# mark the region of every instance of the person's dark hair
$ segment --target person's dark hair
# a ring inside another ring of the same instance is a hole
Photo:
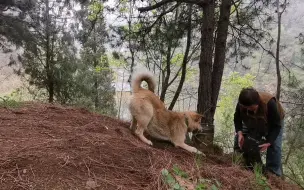
[[[239,98],[239,103],[245,106],[258,105],[260,100],[258,92],[253,88],[251,87],[247,88],[243,88],[240,93]]]

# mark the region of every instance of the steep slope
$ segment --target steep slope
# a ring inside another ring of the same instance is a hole
[[[144,189],[167,189],[162,179],[162,168],[170,171],[175,164],[182,170],[187,172],[190,177],[186,180],[179,179],[181,183],[192,182],[199,178],[206,179],[209,186],[218,181],[222,189],[256,189],[254,175],[249,172],[231,164],[229,156],[209,155],[201,161],[200,170],[196,164],[194,155],[174,147],[158,148],[150,147],[144,144],[132,135],[128,129],[129,123],[89,112],[83,109],[64,107],[56,105],[33,103],[25,103],[22,107],[14,109],[0,107],[0,189],[57,189],[125,189],[129,190]],[[298,189],[293,185],[289,184],[275,177],[270,177],[269,186],[273,189]]]

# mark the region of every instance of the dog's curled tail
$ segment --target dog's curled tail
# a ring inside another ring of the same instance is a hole
[[[156,83],[154,79],[153,74],[149,72],[140,72],[133,75],[131,82],[131,86],[134,93],[138,92],[141,88],[142,89],[141,85],[142,81],[143,81],[147,82],[149,90],[154,93],[155,87],[156,87]]]

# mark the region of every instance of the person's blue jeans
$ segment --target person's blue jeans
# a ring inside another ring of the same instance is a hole
[[[278,176],[282,176],[282,162],[281,164],[282,156],[282,144],[283,136],[284,120],[282,120],[282,127],[278,136],[274,143],[267,149],[266,160],[266,168]],[[237,151],[239,150],[238,141],[238,136],[236,133],[234,140],[234,150]],[[246,128],[245,126],[242,127]]]
[[[274,143],[267,149],[266,160],[266,168],[274,173],[278,176],[282,176],[282,162],[281,164],[282,156],[282,149],[283,133],[284,125],[284,121],[283,119],[281,123],[282,127],[281,130]]]

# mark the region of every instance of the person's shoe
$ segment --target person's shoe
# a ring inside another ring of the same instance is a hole
[[[270,169],[265,167],[264,169],[263,167],[263,173],[268,180],[271,175],[278,177],[283,177],[279,175],[274,172]]]

